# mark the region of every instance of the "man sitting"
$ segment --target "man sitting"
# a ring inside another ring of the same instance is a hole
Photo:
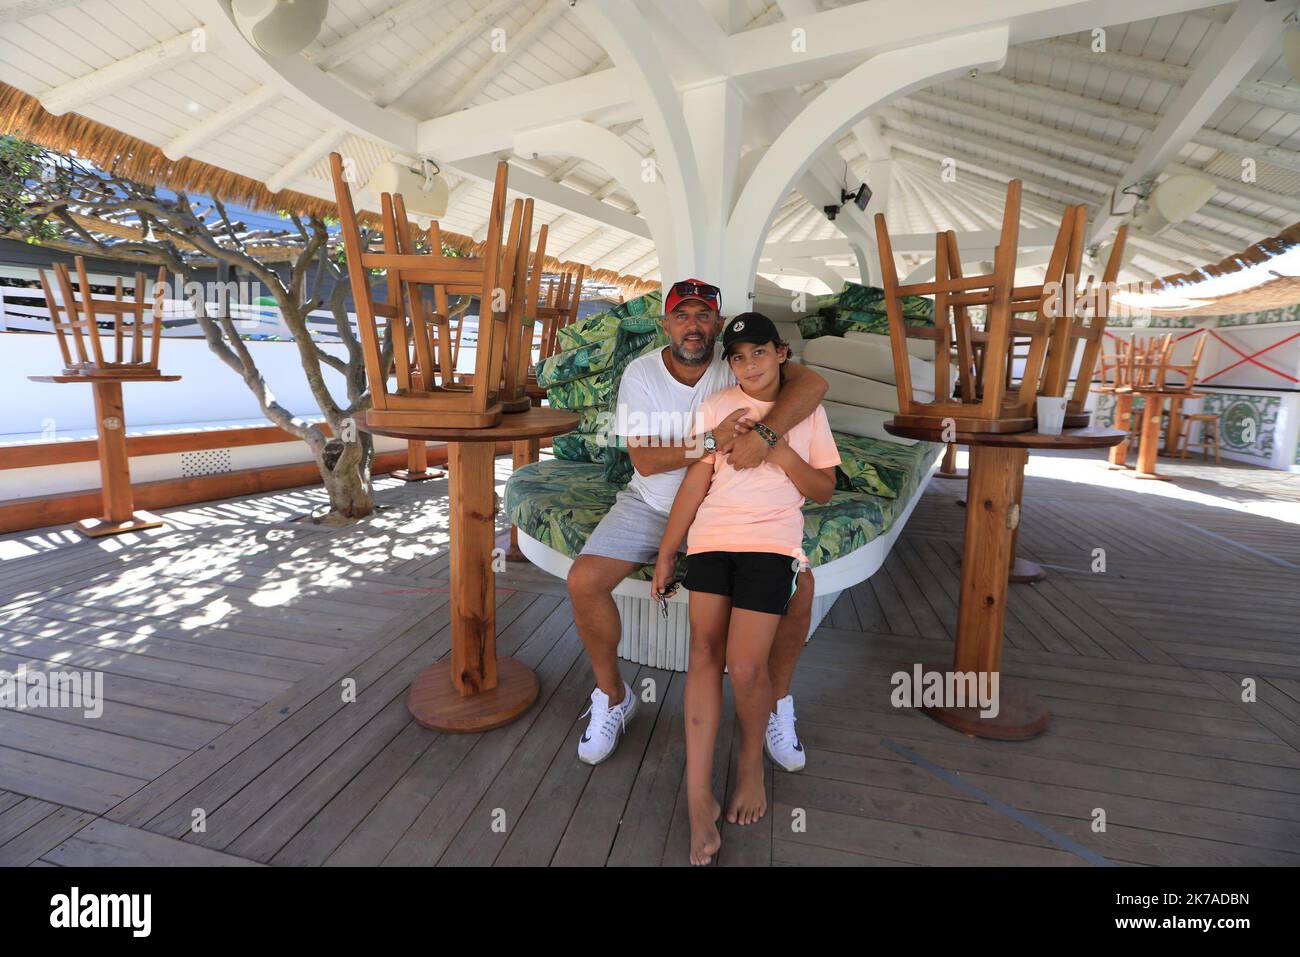
[[[618,672],[619,614],[611,594],[618,584],[639,567],[656,559],[670,510],[688,464],[704,452],[726,453],[735,469],[751,469],[762,464],[775,441],[814,412],[828,388],[824,378],[796,363],[786,363],[786,385],[758,431],[744,409],[735,411],[704,437],[702,450],[686,444],[702,399],[736,384],[717,342],[722,326],[718,288],[690,278],[671,286],[661,321],[670,344],[628,364],[620,381],[614,432],[625,437],[635,473],[626,489],[622,490],[573,563],[567,580],[577,630],[590,659],[597,687],[591,694],[590,721],[578,745],[579,760],[596,765],[611,756],[636,707],[636,697]],[[788,772],[802,770],[806,758],[796,734],[793,700],[788,688],[810,624],[814,586],[810,571],[798,574],[797,589],[778,628],[769,659],[773,700],[764,747],[771,761]]]

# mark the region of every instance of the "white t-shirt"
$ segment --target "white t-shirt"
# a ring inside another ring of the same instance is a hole
[[[620,381],[614,426],[615,435],[623,436],[656,436],[665,444],[680,444],[685,437],[694,433],[696,416],[704,398],[735,385],[736,381],[722,354],[721,344],[716,342],[714,356],[704,374],[694,386],[687,386],[672,376],[665,364],[661,349],[640,357],[628,364]],[[686,471],[684,467],[673,471],[647,476],[635,470],[627,488],[639,494],[647,504],[664,513],[669,513]]]

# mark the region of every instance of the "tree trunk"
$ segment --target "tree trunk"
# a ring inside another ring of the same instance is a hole
[[[323,454],[317,457],[317,463],[330,503],[330,512],[320,520],[324,523],[336,526],[346,525],[371,514],[374,508],[373,490],[370,473],[373,454],[373,447],[369,437],[363,433],[352,441],[346,442],[334,437],[327,442]]]

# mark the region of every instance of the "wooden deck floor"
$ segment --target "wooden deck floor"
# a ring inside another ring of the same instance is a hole
[[[643,706],[614,758],[593,770],[574,755],[591,682],[562,583],[531,567],[512,566],[498,583],[499,648],[536,668],[543,689],[537,705],[514,725],[485,735],[441,736],[408,719],[403,693],[415,674],[448,651],[445,481],[409,486],[386,479],[378,497],[385,508],[364,525],[336,532],[293,520],[322,503],[307,490],[170,511],[172,528],[91,543],[65,529],[0,537],[0,670],[24,663],[104,671],[107,706],[98,720],[73,711],[0,711],[0,864],[170,864],[684,864],[688,844],[683,792],[682,675],[625,665],[628,680],[655,682],[656,701]],[[955,618],[964,484],[934,481],[880,574],[843,595],[801,658],[794,691],[809,762],[805,773],[769,775],[770,813],[758,826],[726,829],[719,864],[1034,864],[1300,864],[1300,483],[1290,476],[1239,467],[1167,466],[1177,484],[1141,483],[1105,472],[1097,458],[1039,457],[1030,462],[1020,553],[1050,567],[1047,582],[1012,587],[1004,669],[1034,686],[1055,714],[1046,736],[1016,745],[967,739],[889,703],[891,673],[949,655]],[[725,789],[736,735],[727,719],[718,744],[718,791]],[[1258,701],[1242,702],[1242,679],[1254,679]],[[1093,574],[1094,549],[1105,549],[1106,573]],[[345,680],[355,681],[356,701],[343,701]]]

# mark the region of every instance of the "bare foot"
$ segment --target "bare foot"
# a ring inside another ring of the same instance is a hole
[[[692,865],[701,866],[710,864],[714,855],[720,849],[721,839],[717,826],[717,822],[721,815],[721,808],[710,793],[704,800],[690,802],[689,814],[691,835],[690,861]]]
[[[750,767],[742,763],[738,769],[735,790],[727,810],[727,820],[732,824],[745,825],[757,822],[766,812],[766,796],[763,775],[762,757]]]

